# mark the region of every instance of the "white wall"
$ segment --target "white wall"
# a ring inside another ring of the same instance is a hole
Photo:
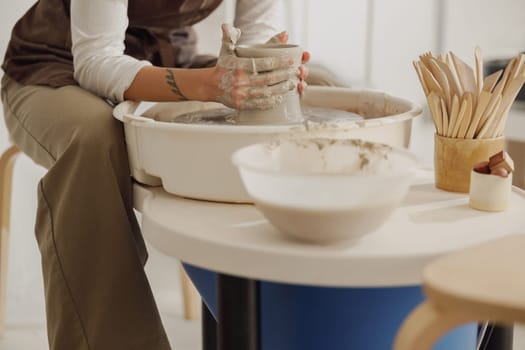
[[[465,0],[457,1],[447,0],[446,5],[446,22],[444,33],[444,42],[447,48],[456,52],[463,57],[468,58],[467,62],[473,62],[473,52],[475,45],[479,45],[488,56],[512,53],[514,54],[518,51],[525,51],[525,0],[502,0],[498,1],[488,0]]]
[[[349,1],[327,0],[283,0],[292,12],[289,28],[294,39],[311,51],[314,60],[321,62],[345,79],[362,86],[362,84],[423,102],[423,96],[411,63],[421,53],[430,50],[436,53],[452,50],[467,61],[473,63],[473,52],[476,45],[480,46],[487,57],[514,54],[525,49],[525,22],[522,17],[525,12],[525,0],[464,0],[460,1],[444,0],[357,0]]]
[[[226,0],[208,17],[199,23],[194,27],[197,32],[198,40],[198,49],[200,53],[205,54],[217,55],[220,49],[221,37],[221,31],[220,27],[223,22],[233,22],[234,12],[234,3],[230,0]]]
[[[368,19],[367,15],[368,1],[364,0],[343,1],[329,0],[320,1],[316,0],[291,0],[292,5],[289,10],[296,16],[291,15],[287,17],[292,20],[296,27],[290,26],[291,38],[311,53],[313,62],[321,63],[345,80],[351,80],[355,82],[364,82],[366,78],[366,69],[367,29]]]
[[[422,53],[429,50],[435,50],[437,45],[437,33],[436,2],[442,0],[398,0],[394,1],[384,0],[376,0],[374,4],[372,34],[371,65],[370,79],[366,82],[369,86],[412,99],[422,99],[423,95],[420,91],[418,80],[411,63]]]

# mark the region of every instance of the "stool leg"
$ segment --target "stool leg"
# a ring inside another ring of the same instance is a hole
[[[426,302],[417,307],[408,317],[402,325],[395,339],[394,350],[430,350],[437,341],[450,330],[460,325],[475,321],[477,320],[470,315],[448,312],[442,310],[438,310],[432,303]]]
[[[10,220],[10,212],[12,185],[12,178],[14,161],[19,152],[19,151],[14,145],[4,152],[0,158],[0,338],[3,334],[5,325],[5,314],[7,282],[7,250],[9,234]]]
[[[196,319],[199,313],[200,297],[193,284],[182,266],[183,265],[179,265],[181,286],[182,288],[183,300],[184,320],[192,320]]]

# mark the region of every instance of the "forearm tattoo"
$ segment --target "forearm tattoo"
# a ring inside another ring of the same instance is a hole
[[[169,85],[172,92],[181,100],[188,100],[186,96],[182,93],[175,80],[175,77],[171,69],[166,69],[166,81],[168,85]]]

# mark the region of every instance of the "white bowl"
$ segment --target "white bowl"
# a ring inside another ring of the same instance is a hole
[[[347,140],[312,138],[291,138],[272,142],[252,145],[236,151],[232,157],[233,163],[237,166],[246,189],[258,208],[275,227],[284,234],[311,242],[324,243],[358,238],[378,228],[399,204],[405,195],[411,183],[412,176],[417,166],[417,158],[407,150],[382,144],[353,139]]]

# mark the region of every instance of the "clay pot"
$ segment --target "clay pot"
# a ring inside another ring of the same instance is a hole
[[[240,110],[238,116],[237,122],[243,124],[284,124],[301,122],[303,119],[300,103],[300,97],[296,89],[293,90],[284,95],[283,102],[271,109],[259,110]],[[303,51],[301,47],[297,45],[287,44],[261,44],[263,45],[243,46],[236,47],[236,53],[239,57],[256,58],[282,56],[292,56],[294,60],[293,65],[289,68],[296,69],[301,65]]]
[[[469,193],[471,172],[475,164],[484,161],[488,161],[490,156],[504,149],[505,139],[501,137],[490,139],[465,139],[444,137],[436,134],[435,137],[434,162],[435,170],[435,184],[437,188],[452,192]]]

